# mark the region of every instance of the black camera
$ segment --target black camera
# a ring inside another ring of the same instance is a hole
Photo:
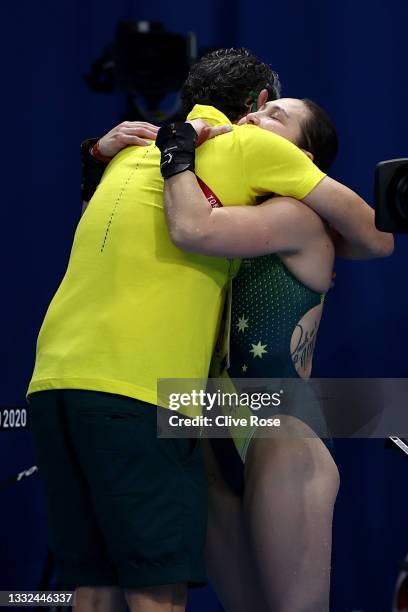
[[[147,22],[119,22],[116,33],[115,51],[116,67],[116,87],[134,94],[142,92],[146,95],[156,95],[163,96],[168,93],[179,91],[189,71],[192,61],[189,37],[167,32],[162,24]]]
[[[133,110],[137,96],[143,97],[149,111],[156,111],[167,94],[179,92],[191,66],[197,58],[196,41],[195,34],[191,32],[185,35],[167,32],[163,24],[157,22],[141,21],[122,21],[117,24],[115,42],[105,46],[101,57],[92,64],[91,70],[84,78],[92,91],[109,93],[115,90],[127,91]]]
[[[378,230],[387,232],[398,233],[408,233],[408,158],[399,159],[384,161],[377,164],[375,175],[375,224]]]

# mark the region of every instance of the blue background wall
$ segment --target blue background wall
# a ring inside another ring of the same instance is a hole
[[[127,0],[70,0],[31,2],[3,2],[3,114],[1,146],[3,155],[1,260],[2,264],[2,365],[1,406],[22,405],[33,362],[36,335],[46,308],[63,274],[80,209],[79,190],[80,174],[78,144],[85,136],[100,134],[119,121],[127,106],[122,94],[100,95],[89,92],[82,78],[107,42],[112,41],[117,19],[148,19],[162,21],[172,32],[196,31],[199,46],[248,46],[280,72],[285,96],[310,97],[326,108],[337,124],[342,150],[332,174],[372,201],[374,164],[383,159],[408,156],[408,108],[406,26],[408,19],[408,3],[404,0],[371,0],[370,4],[348,0],[337,2],[290,0],[278,2],[259,0],[256,4],[237,0],[211,1],[196,4],[158,0],[150,3]],[[381,441],[340,441],[337,449],[343,485],[336,510],[333,590],[334,612],[385,612],[390,609],[398,562],[408,551],[406,519],[408,460],[397,452],[386,450]],[[323,376],[407,377],[407,307],[406,268],[408,240],[400,236],[392,259],[365,263],[338,262],[336,287],[331,292],[321,330],[314,375]],[[0,494],[0,588],[5,589],[36,588],[46,553],[44,508],[39,476],[34,476]],[[33,464],[34,456],[29,433],[0,433],[0,480]],[[192,610],[218,610],[210,593],[193,595]]]

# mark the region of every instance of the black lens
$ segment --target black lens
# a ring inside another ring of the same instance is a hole
[[[408,164],[402,164],[394,173],[389,183],[387,191],[387,206],[390,216],[396,224],[405,230],[408,226]]]
[[[398,181],[395,187],[395,197],[396,209],[399,215],[404,221],[408,221],[408,176],[402,176]]]

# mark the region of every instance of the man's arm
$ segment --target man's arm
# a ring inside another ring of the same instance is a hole
[[[381,233],[375,228],[373,211],[360,197],[351,190],[323,174],[296,146],[282,138],[253,126],[242,126],[240,136],[243,147],[245,163],[244,167],[250,184],[259,186],[259,194],[273,192],[294,197],[306,203],[335,229],[342,237],[339,246],[341,255],[361,259],[391,255],[393,248],[393,235]],[[225,220],[225,230],[233,215],[239,215],[243,240],[245,240],[245,223],[262,223],[263,216],[258,218],[259,213],[247,210],[240,212],[238,208],[209,212],[208,218],[204,218],[196,205],[194,209],[187,206],[189,198],[202,203],[197,191],[198,187],[190,180],[175,178],[167,189],[166,208],[172,207],[173,213],[168,215],[169,229],[177,243],[191,250],[210,253],[209,245],[218,230],[214,225],[215,219]],[[264,235],[258,244],[258,248],[263,249],[268,240]],[[174,212],[181,207],[180,216]],[[194,125],[197,133],[201,127]],[[231,239],[239,240],[233,234]],[[179,189],[178,184],[185,185]],[[270,156],[271,149],[275,153]],[[258,224],[258,232],[262,228]],[[261,216],[264,210],[260,209]],[[223,233],[222,240],[226,239]]]
[[[322,173],[299,148],[278,136],[255,127],[251,131],[242,132],[245,158],[248,176],[267,193],[272,191],[284,195],[289,195],[306,203],[336,230],[342,236],[339,246],[341,255],[364,259],[390,255],[393,249],[393,235],[381,233],[374,226],[374,212],[369,205],[353,191]],[[276,175],[279,179],[275,187]]]
[[[164,196],[166,217],[172,241],[175,245],[184,250],[207,255],[226,257],[251,257],[273,253],[297,253],[310,237],[310,230],[315,230],[305,223],[298,201],[284,197],[277,197],[258,206],[231,206],[223,208],[212,208],[201,190],[193,173],[187,170],[165,181]]]
[[[213,209],[204,196],[193,172],[183,172],[165,181],[164,195],[165,211],[170,234],[175,245],[184,250],[209,255],[229,257],[251,257],[276,252],[297,252],[310,237],[303,223],[297,203],[290,198],[278,197],[258,206],[238,206]],[[363,259],[371,257],[384,257],[391,254],[393,249],[393,235],[378,232],[375,227],[372,209],[353,192],[335,181],[329,179],[333,184],[328,192],[324,190],[325,211],[345,232],[355,237],[349,242],[337,233],[337,255],[355,259]],[[337,199],[342,197],[344,190],[349,191],[348,198],[358,198],[355,203],[338,204]],[[312,196],[311,200],[319,205],[320,199]],[[343,212],[339,215],[337,210],[343,207]],[[354,217],[352,221],[348,221],[347,215]],[[332,197],[331,188],[335,193],[336,197]],[[358,207],[358,215],[353,207]],[[355,229],[360,224],[359,231]],[[352,207],[349,213],[348,206]]]
[[[335,241],[336,255],[353,259],[365,259],[377,257],[385,257],[392,254],[394,247],[394,240],[392,234],[381,232],[376,229],[374,222],[374,210],[360,197],[353,191],[329,177],[326,177],[302,200],[313,210],[328,222],[334,229],[337,235]]]

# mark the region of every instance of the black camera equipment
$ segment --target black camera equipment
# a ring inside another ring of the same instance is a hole
[[[378,162],[375,173],[375,223],[377,228],[381,231],[396,233],[408,233],[408,158],[404,158]]]
[[[115,42],[105,47],[101,57],[93,63],[90,73],[83,77],[92,91],[109,93],[115,90],[127,92],[132,119],[141,118],[152,121],[162,122],[176,116],[181,108],[178,94],[191,66],[197,60],[196,39],[193,33],[184,35],[167,32],[162,24],[148,21],[123,21],[118,23],[116,31]],[[176,94],[176,99],[171,108],[165,112],[158,111],[160,105],[168,94]]]

